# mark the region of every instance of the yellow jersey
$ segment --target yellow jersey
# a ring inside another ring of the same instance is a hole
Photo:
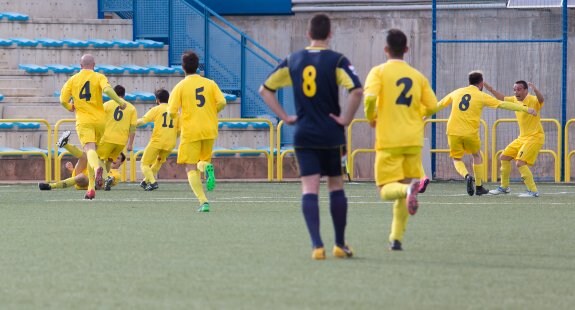
[[[473,85],[472,85],[455,90],[443,98],[438,104],[439,107],[443,108],[453,104],[454,106],[451,111],[447,124],[447,135],[464,136],[472,136],[479,135],[480,122],[482,111],[485,106],[496,109],[502,103],[494,97],[482,92],[479,88]]]
[[[61,102],[69,102],[72,97],[74,104],[77,124],[97,124],[105,122],[105,115],[103,105],[102,93],[103,89],[110,86],[106,77],[102,74],[92,70],[82,69],[80,72],[69,78],[62,88],[60,98]]]
[[[131,126],[136,127],[137,119],[137,112],[133,104],[127,103],[125,110],[121,110],[118,104],[114,100],[110,100],[103,104],[106,117],[106,125],[104,134],[100,142],[103,143],[109,143],[121,145],[126,145],[129,135]]]
[[[113,183],[112,181],[112,186],[114,186],[118,184],[121,180],[121,175],[119,169],[110,169],[109,173],[108,174],[114,178]]]
[[[541,123],[540,111],[544,104],[543,102],[539,102],[536,96],[528,94],[521,103],[515,96],[504,97],[504,100],[525,106],[533,109],[538,112],[536,117],[527,113],[519,112],[515,112],[519,127],[520,133],[519,138],[529,138],[544,139],[545,136],[542,124]]]
[[[216,83],[209,79],[202,77],[197,74],[193,74],[187,76],[174,87],[169,97],[168,110],[168,114],[176,114],[180,110],[181,134],[181,143],[185,143],[194,142],[200,140],[216,139],[218,134],[218,115],[217,108],[219,104],[225,104],[226,101],[224,96]]]
[[[376,107],[376,136],[375,149],[383,149],[405,147],[423,147],[424,128],[423,113],[432,115],[437,107],[437,99],[426,77],[403,60],[389,60],[371,69],[366,79],[364,96],[377,96]]]
[[[143,123],[154,122],[154,128],[148,145],[154,148],[162,150],[171,150],[176,146],[177,140],[177,134],[180,129],[180,125],[179,118],[172,119],[167,111],[168,107],[168,103],[161,103],[148,111],[142,118]]]

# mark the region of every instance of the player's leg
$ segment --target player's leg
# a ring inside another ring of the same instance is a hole
[[[296,148],[295,154],[299,169],[300,177],[302,185],[302,212],[310,237],[312,245],[312,258],[320,260],[325,258],[325,254],[324,245],[321,236],[320,229],[319,201],[318,196],[320,180],[321,167],[319,155],[317,150]]]
[[[197,169],[197,163],[199,162],[201,147],[201,141],[197,141],[189,143],[181,144],[178,150],[177,164],[185,164],[186,171],[190,187],[191,187],[192,191],[199,201],[201,206],[198,210],[200,212],[209,212],[210,210],[208,200],[204,192],[199,173]]]
[[[452,158],[454,166],[458,174],[462,176],[466,180],[467,193],[471,196],[473,196],[475,192],[474,179],[469,173],[462,159],[465,153],[464,144],[464,137],[448,135],[448,141],[450,152],[450,157]]]
[[[420,185],[418,191],[420,193],[425,193],[426,189],[430,182],[430,180],[425,174],[425,170],[423,166],[423,162],[421,162],[421,171],[423,171],[423,176],[420,180]]]
[[[85,124],[76,125],[76,129],[88,161],[88,174],[89,182],[88,189],[85,196],[86,199],[92,199],[95,197],[96,177],[99,176],[100,186],[103,185],[102,175],[103,169],[100,165],[100,161],[96,149],[96,142],[100,140],[103,129],[99,125]]]
[[[483,182],[485,178],[484,173],[484,167],[483,160],[481,152],[481,143],[480,138],[477,134],[476,136],[471,136],[465,137],[463,142],[464,146],[464,151],[471,154],[473,158],[473,170],[475,186],[475,194],[479,196],[483,195],[488,194],[489,191],[482,186]]]
[[[342,176],[344,167],[341,164],[344,151],[342,147],[320,151],[323,153],[321,162],[322,166],[322,173],[328,176],[327,182],[330,201],[330,212],[334,228],[335,238],[335,244],[332,252],[335,257],[344,258],[353,256],[353,250],[347,245],[345,237],[345,230],[347,222],[347,215],[348,205],[343,186],[343,180]]]
[[[211,162],[211,155],[213,147],[215,140],[211,139],[209,140],[202,140],[201,157],[199,162],[197,166],[199,170],[205,174],[206,182],[206,189],[209,191],[214,191],[216,184],[215,172],[213,164]]]
[[[151,165],[155,163],[158,157],[160,150],[155,148],[148,145],[145,149],[142,157],[141,164],[141,169],[144,176],[143,182],[147,183],[145,188],[146,191],[149,185],[151,190],[157,189],[158,187],[153,170],[152,171]],[[151,184],[155,184],[153,187]]]
[[[509,186],[510,182],[511,166],[511,160],[516,157],[523,143],[518,139],[516,139],[507,146],[504,150],[500,157],[500,161],[501,169],[500,167],[501,177],[501,182],[499,186],[495,189],[489,191],[489,194],[495,195],[502,194],[506,194],[510,192],[510,188]]]
[[[519,195],[519,197],[523,197],[534,198],[539,196],[538,190],[534,180],[533,174],[529,168],[529,166],[534,164],[537,158],[539,152],[543,145],[540,141],[526,141],[521,148],[516,159],[516,165],[525,184],[527,188],[527,192]]]

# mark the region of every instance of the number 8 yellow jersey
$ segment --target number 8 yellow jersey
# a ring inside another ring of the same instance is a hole
[[[365,97],[377,97],[376,104],[376,136],[375,149],[383,149],[409,147],[423,147],[424,122],[422,117],[426,114],[432,114],[437,108],[437,99],[426,77],[403,60],[388,60],[387,62],[372,68],[367,77],[364,93]]]

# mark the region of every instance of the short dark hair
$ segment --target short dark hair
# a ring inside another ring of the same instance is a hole
[[[331,29],[331,25],[330,18],[325,14],[315,14],[309,22],[308,28],[309,34],[312,40],[326,40],[330,33]]]
[[[526,81],[522,80],[518,80],[520,81],[516,81],[515,84],[520,84],[525,88],[523,89],[528,89],[528,85]]]
[[[472,71],[471,73],[470,71],[468,78],[470,86],[471,85],[476,85],[482,82],[483,82],[483,76],[482,72],[478,71]]]
[[[120,153],[121,159],[122,164],[126,159],[126,155],[122,152]]]
[[[120,97],[124,97],[125,95],[125,89],[124,87],[120,85],[116,85],[114,88],[115,93]]]
[[[193,52],[191,51],[186,51],[182,56],[182,67],[186,73],[187,74],[192,74],[196,73],[197,70],[199,65],[199,59],[197,55]]]
[[[387,36],[386,41],[390,56],[393,57],[401,57],[404,55],[407,45],[407,38],[405,34],[401,30],[397,29],[389,29]]]
[[[161,103],[168,103],[169,97],[169,92],[166,90],[162,88],[155,91],[155,96],[157,100]]]

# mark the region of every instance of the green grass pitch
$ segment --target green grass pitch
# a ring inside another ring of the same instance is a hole
[[[212,213],[196,213],[198,204],[185,183],[161,183],[158,191],[144,192],[135,184],[121,184],[110,192],[98,192],[95,201],[82,201],[84,192],[71,189],[40,192],[35,185],[0,185],[0,307],[6,309],[357,309],[571,309],[575,303],[575,192],[572,185],[539,185],[541,197],[536,199],[515,197],[524,185],[512,184],[514,192],[506,196],[470,197],[466,195],[464,183],[432,183],[427,192],[419,197],[421,206],[417,215],[410,218],[402,252],[391,252],[387,249],[392,204],[379,201],[373,183],[346,184],[349,203],[347,238],[357,256],[343,261],[332,257],[333,234],[325,184],[320,195],[323,240],[328,247],[328,260],[312,261],[310,243],[300,209],[299,183],[220,183],[214,192],[210,194]]]

